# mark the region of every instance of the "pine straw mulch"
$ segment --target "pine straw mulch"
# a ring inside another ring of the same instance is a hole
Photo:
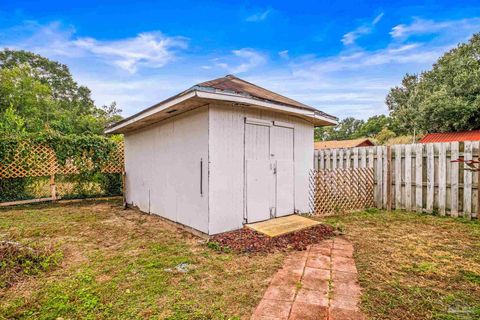
[[[321,224],[299,231],[275,237],[270,237],[262,234],[250,229],[246,228],[220,234],[212,236],[209,240],[208,245],[213,248],[219,250],[230,250],[241,253],[257,253],[255,252],[268,253],[279,251],[294,250],[301,251],[306,249],[309,245],[317,243],[334,236],[334,227]]]

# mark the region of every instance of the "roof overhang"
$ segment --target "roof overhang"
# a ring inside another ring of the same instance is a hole
[[[159,122],[180,114],[208,104],[214,101],[227,102],[231,102],[244,107],[258,108],[287,114],[296,116],[310,122],[316,126],[327,126],[339,124],[337,120],[325,116],[320,111],[316,111],[294,107],[265,100],[257,99],[250,96],[246,96],[233,93],[204,91],[194,88],[157,104],[134,115],[114,124],[105,130],[105,134],[110,134],[125,133],[139,129],[154,123]]]

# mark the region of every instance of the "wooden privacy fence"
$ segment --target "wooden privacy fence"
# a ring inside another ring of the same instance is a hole
[[[402,209],[420,212],[437,213],[441,215],[462,216],[469,218],[477,217],[480,207],[478,193],[478,172],[473,172],[465,169],[463,163],[450,162],[457,159],[472,160],[479,160],[479,142],[458,142],[423,144],[413,144],[337,149],[327,149],[315,150],[314,157],[314,169],[371,168],[374,172],[375,183],[374,188],[374,202],[376,207],[387,209]]]
[[[15,152],[13,161],[6,165],[0,164],[0,179],[7,179],[33,177],[50,177],[50,198],[36,199],[17,202],[33,202],[56,199],[55,175],[72,175],[79,174],[82,169],[87,169],[92,167],[92,160],[87,157],[81,159],[80,164],[81,168],[77,167],[72,161],[67,160],[65,165],[60,165],[57,160],[54,150],[47,146],[39,144],[40,145],[32,145],[27,148],[18,148],[18,150],[24,150]],[[102,164],[101,173],[124,173],[124,147],[123,143],[118,143],[117,147],[106,162]]]
[[[310,208],[312,213],[316,215],[330,215],[351,210],[367,208],[375,206],[374,199],[374,170],[371,168],[359,168],[355,169],[351,168],[342,168],[340,169],[332,169],[312,170],[309,179],[310,184],[309,191]]]

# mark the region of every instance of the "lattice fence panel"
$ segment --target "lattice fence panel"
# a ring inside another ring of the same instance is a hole
[[[123,143],[119,143],[117,147],[113,153],[110,157],[110,159],[105,165],[102,170],[102,172],[107,173],[122,173],[124,170],[124,145]]]
[[[0,164],[0,178],[4,179],[30,177],[34,177],[49,176],[55,174],[69,175],[76,174],[80,172],[79,168],[70,161],[67,160],[66,165],[60,166],[57,161],[55,153],[51,148],[43,145],[30,145],[26,148],[22,147],[17,149],[23,151],[17,151],[12,162],[6,166]],[[117,147],[111,156],[109,161],[102,168],[102,173],[122,173],[124,170],[124,148],[123,143],[119,143]],[[82,159],[80,166],[84,169],[92,166],[92,160],[86,157]]]
[[[55,173],[57,169],[57,163],[54,151],[49,147],[42,145],[22,145],[17,150],[14,156],[14,160],[7,166],[0,165],[0,178],[6,179],[13,178],[48,176]]]
[[[309,191],[310,205],[312,213],[316,215],[331,215],[354,210],[367,208],[375,206],[374,197],[374,186],[375,184],[373,168],[358,168],[354,169],[350,168],[348,169],[334,169],[312,170],[310,174],[310,186]]]

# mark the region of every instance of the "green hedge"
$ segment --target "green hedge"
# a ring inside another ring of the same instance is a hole
[[[0,163],[6,167],[13,162],[15,154],[20,151],[25,157],[29,155],[31,146],[42,144],[50,147],[55,153],[58,163],[63,166],[69,158],[79,169],[79,175],[56,175],[56,180],[58,195],[64,198],[80,198],[100,196],[122,195],[122,181],[121,174],[102,173],[101,169],[117,146],[117,141],[99,135],[62,135],[55,133],[44,133],[33,135],[25,135],[0,139]],[[0,179],[0,202],[44,197],[45,191],[49,189],[49,177],[27,177],[25,178]],[[93,165],[87,169],[80,164],[85,157],[91,159]]]
[[[91,158],[94,166],[90,171],[100,171],[102,163],[108,160],[111,153],[116,147],[116,141],[103,136],[93,135],[63,135],[56,133],[43,133],[41,134],[28,134],[0,139],[0,163],[7,165],[13,161],[15,155],[18,150],[23,154],[28,155],[30,146],[42,144],[48,146],[54,150],[57,160],[60,165],[64,165],[67,159],[73,159],[75,165],[86,155]]]

